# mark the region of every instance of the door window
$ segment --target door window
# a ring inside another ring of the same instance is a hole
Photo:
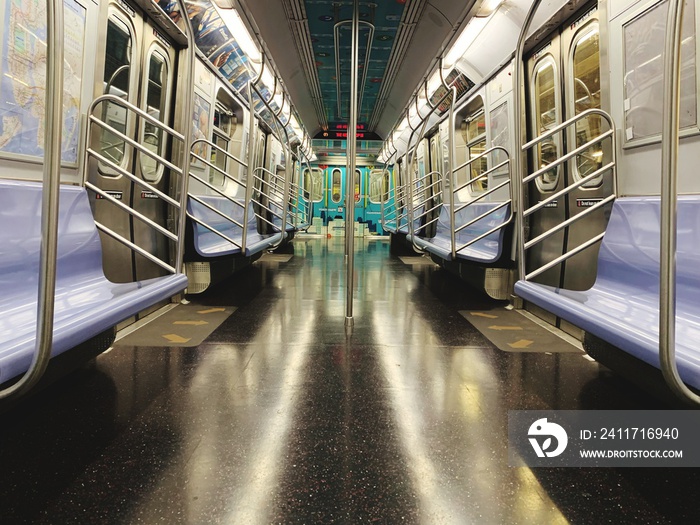
[[[558,96],[556,67],[552,57],[547,55],[536,68],[534,78],[535,131],[538,136],[555,127],[559,120],[559,108],[557,102]],[[553,136],[537,144],[535,170],[541,169],[557,159],[559,155],[559,150],[556,137]],[[551,191],[556,187],[559,175],[559,167],[546,172],[535,180],[540,191]]]
[[[485,115],[483,107],[467,119],[467,125],[466,129],[468,154],[471,161],[469,175],[469,180],[471,181],[476,179],[488,170],[487,161],[486,156],[478,157],[486,151],[486,136]],[[488,179],[482,179],[470,184],[470,191],[473,193],[480,193],[488,189]]]
[[[572,52],[572,73],[570,77],[573,83],[569,88],[570,105],[574,110],[574,114],[578,114],[586,110],[601,107],[600,92],[600,80],[599,33],[597,24],[592,24],[587,31],[583,32],[575,41]],[[585,150],[580,154],[576,156],[576,178],[582,178],[598,170],[603,164],[603,150],[602,143],[598,143]],[[575,127],[575,146],[580,147],[601,134],[602,130],[603,119],[597,115],[577,121]],[[602,174],[583,185],[586,187],[596,187],[602,184]]]
[[[146,91],[146,112],[152,117],[162,122],[166,119],[165,111],[166,107],[169,71],[167,59],[158,48],[154,47],[150,51],[147,63],[147,71],[145,77],[147,82]],[[142,144],[153,153],[160,156],[164,155],[165,145],[162,128],[148,122],[144,121],[142,129]],[[163,164],[144,154],[140,154],[141,171],[145,180],[149,182],[158,182],[163,172]]]
[[[130,27],[117,17],[113,16],[108,19],[106,46],[105,67],[103,79],[104,85],[104,93],[118,96],[128,101],[130,92],[130,78],[133,49],[133,37]],[[101,128],[99,148],[101,154],[116,165],[124,168],[125,158],[125,141],[116,134],[109,130]],[[102,120],[113,128],[122,133],[127,133],[127,111],[124,107],[107,101],[103,106]],[[101,163],[99,171],[107,171],[107,167]],[[104,175],[119,176],[111,170]]]
[[[341,199],[341,171],[337,168],[332,171],[332,191],[331,198],[334,203],[340,203]]]
[[[321,170],[317,169],[312,169],[312,200],[315,202],[321,202],[323,199],[323,179]]]

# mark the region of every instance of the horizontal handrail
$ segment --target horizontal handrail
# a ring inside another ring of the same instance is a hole
[[[518,244],[519,274],[520,279],[528,280],[542,273],[602,240],[604,233],[597,234],[549,262],[540,266],[531,272],[527,272],[525,264],[526,251],[555,234],[570,227],[580,220],[614,201],[617,195],[616,162],[616,138],[614,122],[608,113],[596,108],[592,108],[584,111],[551,129],[522,146],[522,151],[526,151],[554,135],[570,128],[583,119],[598,117],[606,121],[608,128],[583,144],[560,156],[554,161],[542,167],[525,177],[519,176],[519,197],[521,204],[518,209],[519,240]],[[526,242],[525,237],[525,218],[544,208],[551,203],[592,181],[608,174],[612,179],[612,190],[610,194],[582,212],[576,214]],[[522,205],[527,185],[539,177],[576,157],[597,144],[602,144],[606,139],[610,139],[611,160],[593,172],[572,182],[564,188],[526,209]]]
[[[524,178],[523,181],[525,183],[529,182],[546,173],[556,168],[574,157],[579,155],[580,153],[601,142],[614,134],[614,130],[610,129],[597,137],[571,151],[560,157],[555,161],[546,165]]]
[[[91,115],[88,121],[97,125],[101,128],[109,131],[123,140],[124,142],[148,157],[163,165],[178,174],[182,174],[182,169],[168,160],[156,153],[152,151],[133,139],[112,126],[104,122],[93,115]]]
[[[160,169],[168,169],[172,174],[180,176],[180,191],[182,195],[186,184],[183,168],[162,155],[149,149],[133,138],[96,116],[94,112],[100,104],[107,103],[122,107],[126,112],[140,119],[141,124],[135,127],[142,133],[144,122],[151,124],[162,133],[162,145],[168,140],[177,140],[184,144],[185,136],[133,104],[115,95],[106,94],[96,98],[90,105],[86,137],[93,137],[95,127],[108,132],[121,140],[110,147],[127,146],[134,152],[152,159]],[[176,209],[178,214],[177,223],[179,231],[182,223],[183,204],[155,186],[105,156],[100,148],[101,144],[96,148],[89,145],[85,148],[85,167],[91,159],[129,180],[135,185],[148,191],[170,206]],[[165,227],[121,201],[87,180],[89,169],[84,169],[83,185],[98,196],[114,205],[121,211],[125,212],[176,244],[176,259],[179,260],[183,249],[184,236],[182,231],[172,232]],[[102,232],[158,266],[172,273],[178,273],[176,268],[100,222],[95,220],[96,227]]]
[[[524,210],[523,214],[526,217],[539,210],[545,207],[550,203],[566,195],[575,189],[598,177],[606,171],[611,169],[615,166],[613,163],[609,163],[592,173],[582,178],[556,193],[539,202],[531,207]]]
[[[531,279],[541,274],[567,259],[583,251],[589,247],[595,244],[603,239],[605,232],[599,234],[573,249],[568,251],[562,255],[539,268],[525,275],[525,280]]]
[[[615,199],[615,195],[609,195],[609,196],[598,202],[594,205],[558,224],[531,240],[525,243],[525,249],[528,249],[561,230],[567,227],[581,219],[587,215],[602,207]]]
[[[244,252],[246,248],[246,235],[249,216],[249,210],[246,202],[241,202],[225,192],[222,188],[217,187],[190,170],[189,177],[197,181],[206,188],[243,210],[243,221],[239,222],[230,215],[203,200],[204,195],[199,195],[188,191],[188,198],[199,204],[235,226],[241,229],[241,240],[238,241],[225,234],[212,225],[188,212],[187,215],[191,220],[225,240]],[[238,164],[248,169],[248,165],[232,154],[207,139],[197,139],[190,145],[190,153],[191,157],[201,162],[227,180],[245,189],[246,185],[228,172],[194,151],[196,146],[200,144],[212,148],[230,158]]]
[[[163,235],[174,241],[177,241],[177,235],[171,232],[151,219],[118,200],[108,193],[102,190],[88,181],[86,181],[85,186],[97,194],[101,196],[101,198],[107,200],[127,213],[140,220]]]
[[[509,153],[503,146],[494,146],[473,157],[452,171],[453,174],[460,170],[467,168],[468,173],[472,164],[483,159],[488,159],[496,153],[505,154],[506,159],[485,170],[477,176],[471,178],[465,183],[453,189],[450,194],[451,207],[449,211],[451,230],[452,259],[456,258],[458,252],[503,228],[512,222],[514,215],[512,204],[513,200],[513,190],[510,173],[511,161]],[[510,204],[509,216],[504,218],[503,222],[471,240],[458,246],[457,245],[456,234]],[[459,226],[456,225],[456,217],[458,213],[491,195],[508,185],[509,197],[497,206]],[[507,167],[507,178],[502,182],[480,193],[469,201],[459,206],[454,206],[455,198],[460,191],[483,180],[488,180],[488,176],[493,172]]]
[[[211,211],[242,229],[245,228],[243,224],[238,222],[232,217],[208,203],[194,194],[189,194],[189,198],[200,204]],[[234,204],[238,204],[241,208],[245,206],[235,201],[233,201]]]
[[[115,232],[106,226],[95,220],[95,225],[99,230],[123,244],[150,261],[168,271],[172,273],[177,273],[177,269],[163,261],[119,234]]]
[[[465,209],[471,205],[484,199],[493,193],[506,186],[510,184],[510,178],[489,189],[481,193],[471,200],[455,208],[455,214]],[[511,198],[506,201],[511,203]]]
[[[202,143],[206,145],[214,148],[218,151],[224,153],[228,158],[232,159],[242,166],[248,169],[248,164],[231,153],[210,141],[206,139],[198,139],[192,142],[190,149],[192,150],[195,145]]]
[[[166,202],[177,209],[180,209],[180,203],[146,181],[134,175],[129,171],[122,168],[112,161],[101,155],[91,148],[87,148],[87,153],[92,157],[107,165],[139,186],[143,187],[157,195]]]
[[[503,202],[494,208],[491,209],[474,218],[462,225],[456,228],[455,231],[456,233],[462,230],[467,227],[472,225],[501,209],[511,204],[511,200],[508,200]],[[504,225],[499,225],[497,229],[502,227]]]
[[[221,237],[238,248],[244,251],[242,244],[223,233],[215,228],[204,221],[197,218],[188,212],[187,215],[190,219],[200,225],[209,230],[213,233]]]
[[[95,98],[89,109],[88,114],[92,115],[95,108],[102,102],[111,102],[121,106],[130,111],[137,114],[141,118],[161,129],[170,135],[184,142],[185,138],[184,135],[155,118],[137,106],[118,96],[109,94],[105,94]]]
[[[609,125],[610,129],[614,129],[613,121],[609,114],[601,109],[591,108],[579,113],[571,118],[532,140],[522,146],[522,151],[525,151],[540,142],[569,127],[579,121],[592,115],[598,115],[605,119]]]
[[[471,179],[453,190],[456,194],[457,193],[468,187],[473,185],[476,183],[488,178],[488,175],[510,164],[510,160],[506,158],[506,160],[487,170],[481,174],[477,177]]]

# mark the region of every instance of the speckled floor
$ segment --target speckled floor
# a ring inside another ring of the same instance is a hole
[[[603,368],[575,354],[504,353],[496,349],[457,312],[493,306],[493,302],[430,265],[408,266],[389,254],[388,243],[374,240],[357,243],[355,329],[349,336],[344,329],[344,265],[341,241],[316,239],[294,241],[295,255],[288,263],[260,262],[206,294],[190,298],[207,306],[238,306],[238,310],[198,348],[117,347],[4,416],[0,430],[0,523],[98,524],[419,523],[433,524],[510,523],[687,523],[700,518],[700,476],[695,469],[518,469],[507,466],[507,411],[514,409],[579,409],[664,408],[661,402]]]

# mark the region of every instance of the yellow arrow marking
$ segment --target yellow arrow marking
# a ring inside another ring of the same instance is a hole
[[[523,339],[522,339],[513,343],[509,343],[508,345],[513,348],[521,349],[528,348],[534,341]]]
[[[475,316],[492,319],[494,319],[498,318],[498,316],[484,313],[480,312],[470,312],[470,315]]]
[[[207,321],[203,321],[201,320],[199,321],[176,321],[172,324],[179,325],[190,325],[199,326],[209,324]]]
[[[501,331],[506,330],[522,330],[522,327],[514,326],[506,326],[492,325],[494,326],[489,326],[489,329]]]
[[[210,308],[210,309],[198,311],[198,313],[202,314],[206,314],[220,312],[224,312],[225,310],[225,308]]]
[[[180,336],[176,334],[164,334],[163,337],[169,341],[175,343],[185,343],[189,342],[192,338],[185,338]]]

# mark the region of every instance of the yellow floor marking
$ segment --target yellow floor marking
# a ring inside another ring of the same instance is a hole
[[[206,314],[220,312],[224,312],[225,310],[225,308],[210,308],[210,309],[198,311],[198,313],[202,314]]]
[[[508,343],[509,346],[513,348],[521,349],[528,348],[534,341],[523,339],[522,339],[512,343]]]
[[[198,321],[176,321],[172,324],[179,325],[190,325],[199,326],[209,324],[207,321],[200,320]]]
[[[508,330],[522,330],[522,327],[516,326],[505,326],[494,325],[487,327],[490,329],[499,331]]]
[[[192,338],[185,338],[180,336],[176,334],[164,334],[163,337],[169,341],[175,343],[185,343],[189,342]]]
[[[498,318],[498,316],[484,313],[480,312],[470,312],[470,315],[481,317],[485,318],[494,319]]]

